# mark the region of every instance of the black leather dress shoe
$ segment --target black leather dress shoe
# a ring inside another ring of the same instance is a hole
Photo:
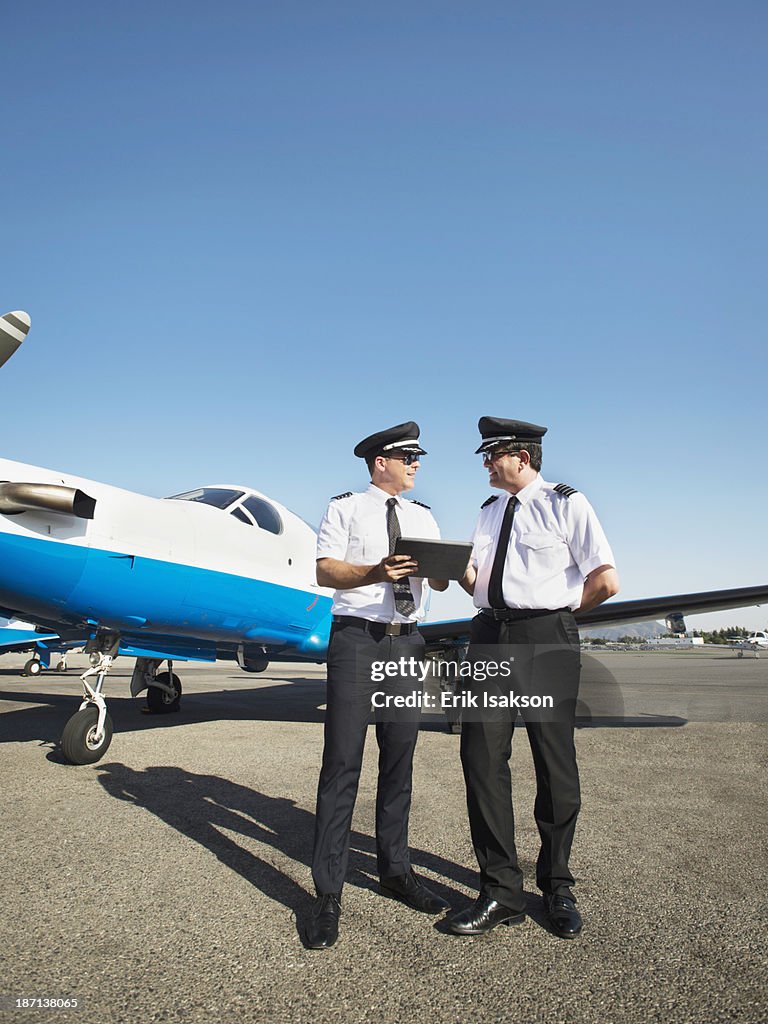
[[[448,926],[453,933],[461,935],[475,935],[484,934],[490,931],[499,924],[516,925],[524,923],[526,914],[518,913],[492,899],[479,895],[474,905],[455,915],[449,919]]]
[[[411,870],[408,874],[400,876],[384,877],[380,878],[380,886],[386,895],[394,897],[413,909],[430,914],[439,914],[449,909],[449,904],[443,899],[428,888]]]
[[[328,948],[334,945],[338,937],[338,929],[341,910],[341,893],[332,893],[318,896],[305,932],[305,943],[310,948]]]
[[[544,904],[548,922],[555,933],[560,937],[570,939],[577,937],[582,930],[582,919],[576,907],[574,899],[567,897],[550,894],[544,894]]]

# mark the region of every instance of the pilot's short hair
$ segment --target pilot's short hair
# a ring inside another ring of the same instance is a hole
[[[534,442],[512,442],[503,445],[503,450],[514,454],[524,450],[529,453],[531,461],[531,468],[540,473],[542,464],[542,445]]]

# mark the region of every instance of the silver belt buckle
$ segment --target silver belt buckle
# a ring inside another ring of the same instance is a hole
[[[385,635],[392,636],[399,636],[402,631],[402,624],[398,622],[394,622],[392,623],[387,623],[385,629]]]

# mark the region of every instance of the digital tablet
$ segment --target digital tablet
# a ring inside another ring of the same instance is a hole
[[[472,544],[468,542],[451,542],[451,541],[401,537],[396,542],[394,554],[406,554],[412,556],[418,563],[417,576],[445,580],[459,580],[464,576],[472,549]]]

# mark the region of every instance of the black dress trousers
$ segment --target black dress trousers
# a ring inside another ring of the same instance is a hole
[[[318,786],[312,871],[317,894],[340,892],[345,879],[349,853],[349,837],[373,695],[377,691],[405,696],[422,693],[419,678],[408,675],[372,681],[372,663],[414,658],[421,661],[424,654],[424,640],[418,632],[392,637],[346,625],[333,624],[327,660],[327,695],[322,766]],[[412,787],[412,761],[419,730],[420,708],[389,708],[376,713],[376,735],[379,751],[376,823],[377,866],[380,878],[402,875],[409,873],[408,826]]]
[[[551,695],[555,705],[551,711],[522,710],[535,767],[537,790],[534,811],[541,842],[537,865],[537,883],[542,892],[570,896],[574,880],[568,864],[580,803],[580,788],[574,741],[574,723],[580,671],[579,634],[571,611],[562,611],[513,622],[497,622],[481,614],[473,620],[469,660],[513,658],[513,673],[503,684],[473,681],[469,689],[478,696],[479,709],[464,718],[461,741],[461,756],[465,779],[471,835],[481,874],[480,892],[517,912],[524,912],[523,875],[519,867],[516,848],[509,762],[517,709],[482,709],[483,695],[513,690],[519,695]]]

